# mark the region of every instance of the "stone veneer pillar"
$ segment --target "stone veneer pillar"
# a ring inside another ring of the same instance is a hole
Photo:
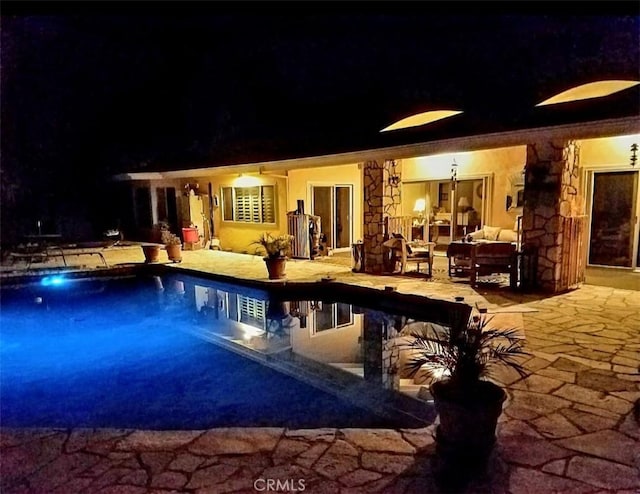
[[[379,274],[383,272],[383,253],[382,244],[384,240],[384,216],[395,216],[400,214],[400,185],[401,163],[396,160],[372,160],[363,163],[363,195],[364,199],[363,210],[363,225],[364,263],[366,273]],[[393,176],[397,177],[396,182],[388,180]]]
[[[395,319],[384,313],[375,310],[365,309],[363,321],[363,351],[364,381],[383,386],[386,389],[399,390],[399,383],[400,350],[395,338],[398,333]]]
[[[573,260],[568,258],[570,251],[575,251],[570,244],[580,240],[565,234],[569,219],[577,214],[580,207],[578,193],[579,171],[579,149],[575,143],[563,140],[531,143],[527,145],[523,217],[523,245],[537,253],[537,262],[536,283],[542,290],[553,293],[567,289],[563,284],[563,268]]]

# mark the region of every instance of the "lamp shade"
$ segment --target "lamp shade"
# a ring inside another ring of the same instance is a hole
[[[459,208],[463,208],[465,209],[470,208],[470,204],[466,196],[462,196],[459,200],[457,205]]]
[[[416,199],[414,206],[414,212],[418,212],[421,213],[425,211],[426,209],[426,203],[425,199]]]

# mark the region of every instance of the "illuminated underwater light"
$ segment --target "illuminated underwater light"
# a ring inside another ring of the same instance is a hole
[[[62,276],[57,275],[59,276],[50,276],[45,277],[41,280],[41,284],[44,286],[58,286],[63,285],[66,281],[66,279]]]

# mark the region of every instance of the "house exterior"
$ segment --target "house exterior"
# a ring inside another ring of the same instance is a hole
[[[126,229],[128,237],[147,241],[151,225],[167,220],[175,230],[196,225],[204,242],[215,237],[223,249],[254,254],[253,241],[263,232],[288,233],[287,214],[299,210],[302,201],[305,213],[319,215],[329,248],[349,250],[354,242],[363,242],[365,272],[382,273],[385,216],[414,215],[420,224],[429,219],[429,235],[441,245],[460,238],[468,230],[488,225],[520,230],[522,243],[536,259],[535,275],[538,287],[549,293],[563,291],[583,281],[584,267],[590,264],[637,270],[640,266],[638,212],[640,208],[640,164],[635,163],[633,147],[640,141],[640,117],[633,110],[625,115],[586,115],[555,124],[553,119],[532,121],[524,128],[492,132],[454,133],[450,138],[440,132],[435,137],[403,144],[320,156],[152,172],[132,172],[115,177],[125,186],[126,205],[134,212]],[[472,221],[457,214],[461,207],[474,213]]]

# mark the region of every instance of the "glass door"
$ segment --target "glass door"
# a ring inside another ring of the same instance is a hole
[[[591,196],[591,216],[589,251],[589,264],[594,265],[612,266],[633,268],[638,266],[639,257],[638,250],[638,238],[637,211],[640,200],[638,190],[638,172],[633,170],[628,172],[594,172],[592,177]]]
[[[351,218],[352,202],[352,185],[332,185],[330,186],[312,186],[312,214],[320,216],[322,233],[326,235],[328,247],[335,249],[338,248],[350,248],[352,232]]]

